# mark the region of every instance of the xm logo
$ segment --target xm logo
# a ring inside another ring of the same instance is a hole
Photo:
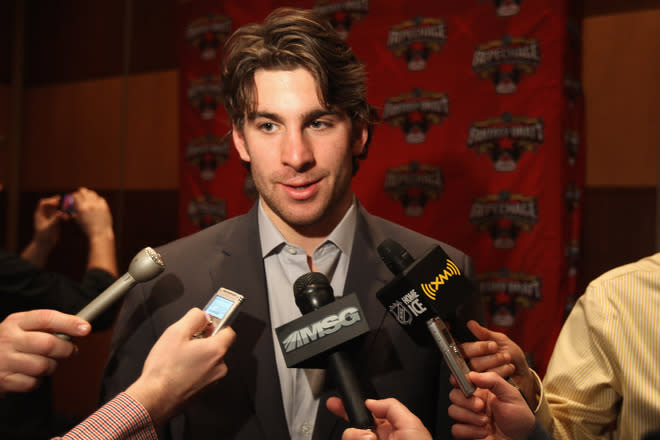
[[[298,330],[294,330],[282,343],[286,353],[302,347],[316,340],[339,331],[343,327],[350,326],[357,323],[362,319],[358,308],[352,306],[342,310],[337,314],[330,315],[316,322]]]
[[[458,276],[461,274],[460,270],[453,261],[447,259],[447,265],[443,272],[437,275],[434,281],[432,281],[429,283],[421,283],[422,290],[427,297],[434,301],[436,300],[436,293],[440,286],[445,284],[443,283],[453,276]]]

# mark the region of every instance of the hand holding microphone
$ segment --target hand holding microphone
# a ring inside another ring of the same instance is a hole
[[[354,371],[347,353],[340,350],[332,350],[328,357],[328,370],[339,390],[351,426],[363,429],[368,429],[374,427],[374,422],[370,411],[366,408],[357,377]],[[322,273],[312,272],[299,277],[294,284],[294,293],[296,304],[304,315],[316,310],[334,301],[333,291],[328,279]]]
[[[439,246],[431,249],[424,257],[417,261],[395,240],[385,239],[377,248],[382,260],[397,277],[377,293],[379,299],[395,318],[413,338],[418,341],[426,336],[422,327],[426,327],[465,396],[471,396],[475,389],[467,377],[469,369],[453,337],[441,318],[453,312],[442,309],[448,304],[459,304],[466,292],[466,284],[457,266],[449,258]],[[442,300],[442,291],[446,289],[445,296],[453,295],[451,302]],[[455,291],[450,291],[447,287],[451,278]]]
[[[139,282],[144,282],[152,279],[164,270],[165,265],[159,253],[154,250],[150,247],[146,247],[136,254],[129,266],[128,272],[118,279],[75,315],[90,322],[109,308],[113,303],[119,299],[131,288]],[[69,335],[59,334],[57,335],[64,339],[70,340]]]
[[[304,316],[275,329],[287,366],[291,368],[326,368],[339,389],[351,426],[368,430],[375,425],[370,412],[366,409],[358,380],[348,355],[339,347],[368,332],[368,327],[355,294],[347,295],[335,301],[332,287],[323,273],[313,272],[301,276],[294,282],[294,291],[295,301]]]

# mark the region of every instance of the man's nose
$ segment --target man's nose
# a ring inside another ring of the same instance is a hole
[[[296,130],[290,130],[284,140],[284,144],[282,148],[282,162],[291,167],[299,171],[306,169],[312,165],[314,161],[313,148],[312,150],[311,140],[307,138],[303,132]]]

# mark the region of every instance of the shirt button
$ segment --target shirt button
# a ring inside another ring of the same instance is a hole
[[[296,248],[289,246],[287,249],[288,253],[292,255],[296,255],[298,253],[296,249]]]
[[[311,424],[307,423],[304,423],[302,426],[302,431],[304,434],[308,434],[312,433],[313,428],[312,428]]]

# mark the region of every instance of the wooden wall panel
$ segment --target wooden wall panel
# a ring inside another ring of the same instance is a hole
[[[8,176],[8,163],[9,157],[8,153],[9,117],[10,108],[9,93],[9,86],[5,84],[0,83],[0,189],[1,191],[1,186],[6,184]]]
[[[583,77],[586,111],[586,184],[592,186],[657,186],[658,147],[660,140],[660,9],[586,17],[583,26]]]
[[[24,141],[22,158],[21,189],[26,190],[71,189],[82,185],[97,189],[110,189],[119,187],[120,177],[120,114],[121,82],[117,79],[101,80],[33,88],[26,91]]]
[[[585,289],[587,283],[604,272],[617,266],[638,260],[655,252],[656,188],[600,188],[586,188],[585,196],[582,251],[582,279],[580,293]]]
[[[124,22],[126,18],[125,1],[107,0],[90,1],[86,0],[28,0],[26,10],[26,85],[31,86],[90,79],[117,75],[123,70]]]
[[[177,189],[179,180],[179,172],[178,89],[178,71],[169,71],[131,76],[128,81],[127,104],[127,132],[126,151],[124,188],[132,190],[139,189]]]

